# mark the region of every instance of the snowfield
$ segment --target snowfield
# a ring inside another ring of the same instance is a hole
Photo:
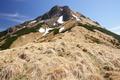
[[[55,23],[52,25],[55,26],[57,24]]]
[[[50,30],[53,30],[53,28],[46,28],[45,33],[42,35],[44,36],[49,33]]]
[[[61,15],[57,21],[59,24],[63,24],[64,23],[63,19],[63,15],[62,17]]]
[[[35,20],[33,21],[31,21],[30,24],[36,23],[38,21]]]
[[[53,28],[47,28],[43,29],[45,28],[40,28],[39,31],[40,33],[44,33],[43,36],[44,36],[49,33],[50,30],[53,30]]]
[[[61,32],[66,28],[63,27],[62,26],[59,30],[59,32]]]
[[[72,14],[73,17],[76,18],[77,21],[81,21],[80,20],[76,15]]]
[[[45,31],[45,29],[44,28],[40,28],[39,31],[40,33],[44,33]]]

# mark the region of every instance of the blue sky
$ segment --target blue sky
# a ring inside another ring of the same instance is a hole
[[[13,26],[17,24],[23,23],[24,21],[36,18],[36,17],[41,15],[46,12],[52,7],[55,5],[59,5],[61,6],[66,5],[70,6],[70,8],[83,14],[91,18],[92,19],[97,21],[106,28],[116,33],[120,34],[120,4],[120,0],[0,0],[0,30],[3,30],[11,26]]]

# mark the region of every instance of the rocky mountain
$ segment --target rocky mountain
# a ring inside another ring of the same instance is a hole
[[[33,20],[25,22],[24,23],[8,29],[2,32],[0,32],[0,50],[1,48],[0,55],[0,80],[120,80],[120,36],[102,27],[98,22],[94,21],[80,13],[72,11],[68,6],[60,6],[56,5],[49,11],[41,16],[40,16]]]
[[[84,24],[88,24],[100,26],[98,22],[93,21],[81,14],[77,12],[73,12],[68,6],[64,6],[62,7],[55,5],[57,6],[55,6],[49,11],[41,16],[40,16],[33,20],[22,23],[24,24],[17,25],[14,27],[12,27],[0,33],[0,49],[5,49],[18,46],[21,46],[34,41],[38,36],[39,35],[40,36],[39,30],[42,30],[38,28],[43,27],[46,29],[47,28],[59,28],[61,27],[69,21],[70,22],[74,22],[74,24],[77,24],[77,22]],[[32,33],[34,35],[32,35],[28,33]],[[44,36],[46,34],[45,32]],[[36,38],[35,36],[36,34]],[[38,34],[37,33],[38,31]]]

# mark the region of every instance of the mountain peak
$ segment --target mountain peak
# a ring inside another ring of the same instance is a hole
[[[94,21],[80,13],[76,12],[75,13],[72,9],[71,10],[69,6],[62,6],[56,5],[53,7],[47,12],[41,16],[37,17],[35,20],[39,21],[44,20],[44,22],[46,22],[48,24],[53,25],[57,20],[58,19],[61,17],[64,18],[61,20],[65,21],[72,20],[81,21],[79,22],[90,24],[97,25],[101,26],[100,25],[98,22]]]
[[[40,15],[40,19],[43,20],[49,19],[55,17],[59,17],[63,15],[63,19],[64,21],[69,20],[72,15],[71,14],[71,9],[67,6],[60,6],[56,5],[49,10],[51,11],[49,11],[43,15],[41,17]],[[39,17],[37,18],[38,20],[39,18]]]
[[[1,42],[0,49],[6,49],[12,46],[12,47],[15,46],[14,43],[18,41],[19,43],[19,37],[21,38],[21,36],[28,35],[33,32],[34,33],[38,32],[39,33],[40,33],[42,37],[45,36],[46,36],[52,32],[53,34],[60,33],[68,31],[72,28],[76,26],[76,25],[80,26],[84,26],[85,28],[89,28],[87,29],[94,31],[92,30],[96,29],[103,33],[110,35],[110,32],[108,32],[105,30],[101,28],[99,27],[101,27],[98,22],[94,21],[89,18],[85,16],[80,13],[72,11],[69,7],[70,6],[60,6],[56,5],[53,7],[47,12],[41,16],[33,20],[24,22],[24,23],[10,28],[2,32],[0,32],[0,38]],[[34,41],[34,38],[31,38],[31,36],[28,36],[32,39],[29,41],[24,40],[25,39],[27,38],[22,38],[22,39],[26,42],[23,44],[22,45],[26,44],[32,41]],[[118,39],[119,37],[117,35],[113,34],[111,35],[115,35],[114,37]],[[35,33],[34,37],[36,35]],[[92,24],[92,28],[91,26]],[[16,45],[18,46],[20,45]],[[98,27],[95,27],[96,26]],[[105,33],[106,32],[108,33]]]

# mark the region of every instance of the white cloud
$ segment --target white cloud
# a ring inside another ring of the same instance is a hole
[[[0,17],[6,17],[19,18],[29,18],[26,16],[22,15],[18,13],[0,13]]]
[[[118,27],[109,28],[112,30],[116,30],[120,29],[120,26],[116,26]]]
[[[18,13],[0,13],[0,18],[9,20],[14,22],[21,23],[25,21],[26,20],[31,19],[29,17],[22,15]]]
[[[110,28],[108,29],[115,33],[120,35],[120,26],[115,27]]]
[[[12,19],[13,18],[9,19],[8,20],[19,23],[23,23],[24,21],[25,20],[15,19],[14,18]]]

